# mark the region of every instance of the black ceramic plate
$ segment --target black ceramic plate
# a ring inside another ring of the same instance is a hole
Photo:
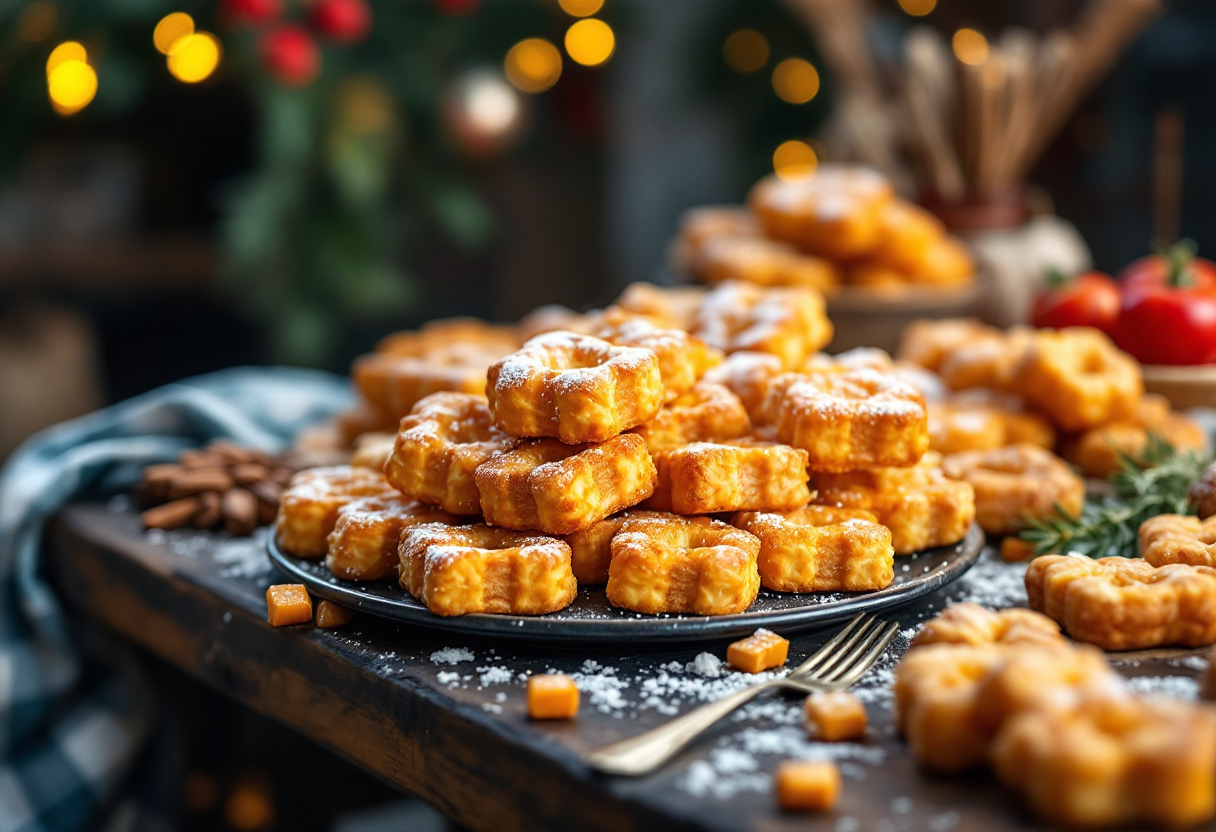
[[[436,616],[392,582],[358,583],[337,579],[318,561],[301,560],[279,552],[271,537],[269,552],[272,561],[285,575],[304,584],[313,595],[362,612],[441,630],[520,640],[630,642],[640,639],[674,641],[710,640],[749,634],[759,626],[788,632],[809,629],[848,619],[864,611],[876,611],[897,607],[934,591],[960,577],[976,562],[985,541],[980,527],[973,525],[962,541],[954,545],[896,558],[894,583],[880,591],[858,593],[779,593],[762,589],[757,599],[745,613],[712,617],[689,615],[642,615],[610,606],[602,587],[582,587],[573,603],[563,611],[541,616],[474,614],[455,617]]]

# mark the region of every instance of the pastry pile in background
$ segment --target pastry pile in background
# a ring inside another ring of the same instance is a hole
[[[949,477],[930,445],[928,405],[940,385],[931,372],[872,350],[834,359],[819,352],[833,337],[821,293],[810,286],[765,287],[731,280],[711,289],[633,284],[608,308],[582,314],[558,307],[541,308],[512,328],[463,320],[433,323],[416,332],[395,334],[354,365],[353,377],[363,402],[338,420],[340,434],[357,443],[356,465],[302,473],[283,496],[277,541],[288,554],[325,559],[334,575],[355,581],[398,577],[403,588],[441,616],[476,612],[547,613],[571,603],[578,585],[604,585],[611,604],[640,613],[731,614],[748,609],[762,586],[778,592],[867,591],[885,588],[894,578],[894,557],[959,542],[976,516],[972,485]]]
[[[773,174],[754,185],[745,206],[708,206],[687,211],[669,257],[674,272],[711,285],[736,280],[767,286],[811,286],[827,293],[841,285],[878,288],[916,286],[949,288],[967,284],[974,280],[974,261],[964,245],[946,232],[940,220],[926,210],[895,195],[889,182],[879,173],[868,168],[843,165],[822,165],[814,173],[788,179]]]

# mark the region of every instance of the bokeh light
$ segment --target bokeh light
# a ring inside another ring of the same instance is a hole
[[[219,64],[221,53],[219,42],[214,36],[206,32],[199,32],[186,35],[177,39],[170,48],[167,61],[168,69],[173,76],[184,83],[198,83],[211,75]]]
[[[615,38],[612,29],[605,23],[597,19],[583,19],[571,25],[566,33],[564,42],[567,53],[577,63],[588,66],[600,65],[608,59],[614,50]]]
[[[955,32],[952,39],[952,48],[955,55],[962,63],[975,66],[985,63],[989,54],[989,44],[984,35],[974,29],[962,28]]]
[[[562,56],[554,44],[542,38],[528,38],[517,43],[509,50],[504,60],[504,72],[508,80],[517,88],[524,92],[537,93],[551,88],[559,78],[562,70]]]
[[[51,0],[36,0],[27,5],[22,11],[17,22],[17,33],[22,40],[33,43],[39,42],[51,36],[54,32],[58,22],[58,8],[56,3]]]
[[[175,12],[165,16],[159,21],[154,29],[153,40],[156,49],[163,54],[168,55],[173,44],[179,39],[194,33],[194,20],[190,15],[183,12]]]
[[[813,99],[819,90],[820,81],[818,72],[811,63],[801,58],[789,58],[780,62],[774,69],[772,77],[772,86],[777,95],[784,101],[794,104],[803,104]]]
[[[750,29],[743,29],[733,32],[726,40],[723,47],[723,57],[728,66],[737,73],[752,73],[763,67],[770,57],[770,48],[767,39],[757,31]]]
[[[67,41],[57,46],[49,55],[46,66],[48,78],[59,65],[68,61],[77,61],[87,63],[87,53],[83,45],[75,41]]]
[[[913,16],[924,16],[933,11],[937,4],[937,0],[898,0],[900,8],[906,13]]]
[[[48,92],[55,109],[62,114],[70,114],[81,110],[91,102],[97,91],[98,81],[95,70],[84,61],[72,58],[58,62],[48,74]]]
[[[603,7],[604,0],[559,0],[559,4],[563,11],[572,16],[577,17],[587,17],[596,13]]]
[[[818,164],[817,155],[812,147],[805,142],[798,140],[789,140],[778,146],[773,155],[773,166],[777,176],[784,180],[794,179],[814,173]]]

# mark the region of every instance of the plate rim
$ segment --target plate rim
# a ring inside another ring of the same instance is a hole
[[[904,583],[837,601],[779,610],[759,610],[721,616],[646,616],[612,619],[575,619],[558,617],[561,611],[541,616],[478,613],[447,617],[435,615],[419,604],[406,605],[361,591],[355,582],[335,578],[336,584],[319,577],[295,562],[310,562],[281,553],[273,533],[267,537],[267,549],[272,564],[280,572],[304,584],[310,594],[381,618],[459,634],[523,641],[570,642],[635,642],[637,638],[668,643],[712,640],[747,633],[761,627],[797,632],[824,626],[867,612],[899,607],[928,595],[963,576],[978,561],[987,539],[974,521],[962,539],[954,544],[896,557],[896,562],[943,549],[956,548],[955,556],[930,572]]]

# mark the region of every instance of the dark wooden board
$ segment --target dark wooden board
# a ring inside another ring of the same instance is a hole
[[[891,726],[888,700],[872,679],[867,688],[872,726],[868,742],[845,749],[845,787],[837,811],[823,816],[785,815],[776,809],[765,778],[785,754],[841,751],[806,741],[797,720],[798,700],[776,698],[722,724],[656,775],[633,780],[594,775],[581,764],[579,754],[639,732],[671,718],[652,707],[638,707],[657,683],[664,705],[681,712],[698,704],[669,691],[707,682],[685,670],[667,672],[667,683],[658,685],[663,664],[688,664],[702,649],[723,657],[727,641],[689,646],[640,643],[623,648],[513,644],[441,633],[362,616],[343,629],[324,631],[307,626],[273,629],[265,623],[264,590],[275,577],[260,542],[194,532],[144,535],[133,512],[96,505],[72,505],[52,527],[46,563],[66,603],[255,710],[270,715],[392,783],[427,800],[460,823],[477,830],[795,830],[983,830],[987,832],[1039,829],[1018,804],[985,776],[946,780],[920,775]],[[553,669],[578,674],[588,660],[615,670],[588,672],[597,680],[622,679],[629,687],[603,695],[604,713],[585,691],[579,718],[571,723],[531,723],[525,715],[523,674]],[[950,596],[1000,601],[990,586],[1010,586],[1009,573],[986,552],[986,560],[957,584],[896,613],[905,629],[940,610]],[[1192,693],[1203,665],[1199,651],[1166,650],[1119,657],[1118,668],[1128,676],[1169,677],[1181,693]],[[430,656],[445,648],[466,648],[477,658],[457,665],[436,664]],[[792,641],[791,664],[812,652],[825,635],[810,633]],[[718,794],[695,789],[696,774],[714,770]],[[624,707],[608,707],[615,694]]]

